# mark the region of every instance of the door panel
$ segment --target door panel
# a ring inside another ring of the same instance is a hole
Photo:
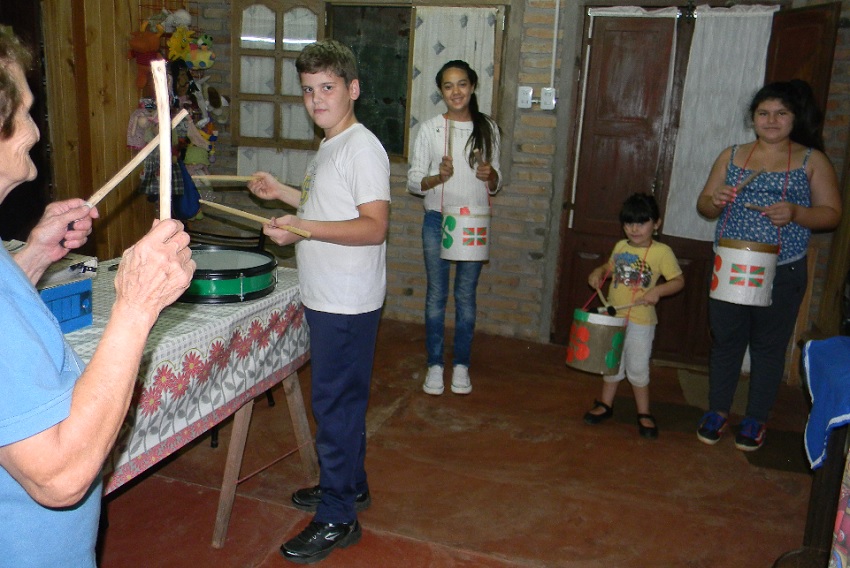
[[[595,19],[593,34],[578,172],[576,180],[574,227],[575,231],[619,237],[622,233],[618,218],[620,204],[635,191],[651,191],[656,175],[664,122],[663,117],[673,33],[673,21],[668,18],[603,18]]]
[[[840,1],[827,4],[779,12],[774,15],[769,47],[765,82],[784,81],[796,78],[806,80],[811,85],[820,109],[825,110],[830,82],[841,6]]]
[[[573,211],[573,227],[565,229],[562,245],[558,299],[552,341],[566,344],[574,309],[583,307],[593,293],[586,282],[589,273],[607,260],[614,244],[624,236],[618,218],[622,201],[637,191],[650,192],[659,185],[660,159],[663,151],[665,126],[664,113],[670,65],[674,21],[668,18],[614,18],[602,17],[594,20],[585,105],[575,185],[574,203],[566,208],[564,223],[569,209]],[[602,305],[595,298],[589,307],[594,308]]]
[[[587,279],[591,271],[606,262],[611,251],[618,238],[598,235],[581,234],[572,232],[565,243],[565,249],[562,253],[562,265],[568,267],[561,273],[560,289],[562,294],[557,313],[557,319],[551,341],[561,344],[567,343],[574,310],[583,307],[594,309],[602,305],[598,298],[594,298],[588,303],[594,293],[587,283]]]
[[[712,272],[713,253],[710,243],[672,237],[664,237],[663,241],[673,248],[685,279],[685,289],[678,294],[664,298],[656,307],[659,320],[653,345],[653,358],[692,364],[707,364],[711,344],[708,321],[708,303],[709,283]]]

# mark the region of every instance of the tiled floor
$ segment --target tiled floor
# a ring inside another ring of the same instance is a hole
[[[621,384],[613,420],[596,426],[585,425],[581,418],[599,392],[599,378],[565,368],[563,347],[476,334],[471,373],[474,389],[470,395],[429,396],[420,391],[425,362],[423,325],[384,321],[381,328],[368,421],[367,467],[373,499],[372,507],[359,515],[365,532],[359,545],[336,551],[320,565],[330,568],[509,567],[769,567],[783,553],[802,545],[811,480],[801,445],[807,408],[801,388],[783,387],[763,449],[750,455],[736,450],[729,435],[712,448],[696,441],[695,426],[703,411],[684,393],[704,390],[679,381],[705,381],[703,376],[666,367],[653,368],[652,397],[662,435],[654,442],[638,437],[631,388]],[[207,436],[108,500],[109,526],[104,540],[102,568],[145,567],[266,567],[290,565],[278,555],[278,546],[301,529],[311,517],[289,505],[290,492],[315,480],[304,479],[297,456],[282,460],[240,484],[224,549],[214,550],[210,545],[230,426],[222,428],[220,447],[212,449]],[[275,407],[257,399],[242,471],[246,477],[294,447],[284,397],[277,388]],[[305,397],[309,397],[309,364],[299,374]]]

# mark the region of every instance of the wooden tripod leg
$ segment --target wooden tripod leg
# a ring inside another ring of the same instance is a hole
[[[293,372],[283,380],[284,393],[286,397],[296,441],[298,445],[303,469],[307,478],[312,481],[317,480],[319,475],[319,467],[312,434],[309,425],[297,373]]]
[[[253,398],[245,404],[236,412],[229,445],[216,518],[212,543],[213,548],[219,549],[223,547],[232,510],[243,456],[246,444],[249,427],[253,409]]]

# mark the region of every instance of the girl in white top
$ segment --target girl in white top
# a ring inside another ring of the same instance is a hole
[[[425,213],[422,232],[427,281],[425,316],[428,370],[423,389],[427,394],[438,395],[443,393],[444,340],[445,312],[447,302],[451,262],[440,258],[443,206],[489,206],[490,196],[498,192],[502,182],[499,165],[500,139],[499,127],[491,118],[479,111],[476,95],[477,75],[465,61],[454,60],[445,64],[436,75],[436,82],[447,108],[446,112],[422,123],[412,148],[408,178],[408,190],[415,195],[424,196]],[[483,261],[457,261],[454,286],[456,312],[453,357],[452,393],[468,394],[472,389],[468,371],[476,314],[476,290]]]

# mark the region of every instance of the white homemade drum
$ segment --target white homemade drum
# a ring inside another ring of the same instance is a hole
[[[619,370],[625,337],[626,325],[626,319],[602,314],[590,313],[580,309],[576,309],[571,327],[566,359],[566,364],[575,369],[592,373],[606,375],[616,374]]]
[[[775,277],[779,247],[776,245],[729,239],[720,239],[716,251],[710,291],[711,298],[737,304],[763,307],[770,305],[773,281]]]
[[[461,261],[485,261],[489,259],[490,232],[490,208],[486,206],[479,206],[457,207],[445,206],[443,210],[442,225],[441,252],[441,259]]]
[[[242,302],[260,298],[273,292],[276,284],[276,258],[264,250],[205,245],[191,245],[192,257],[197,266],[189,287],[178,300],[185,303],[218,304]]]

